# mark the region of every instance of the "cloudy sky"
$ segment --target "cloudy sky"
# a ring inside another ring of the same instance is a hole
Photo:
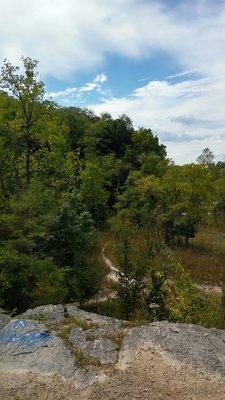
[[[179,163],[193,161],[204,147],[210,147],[215,153],[218,159],[223,159],[225,152],[225,0],[92,0],[0,0],[0,61],[6,58],[17,64],[21,55],[34,57],[40,60],[39,69],[45,83],[48,96],[60,104],[92,108],[97,114],[106,111],[115,116],[125,113],[129,115],[134,122],[135,127],[141,126],[149,127],[159,135],[161,141],[166,144],[169,156]]]

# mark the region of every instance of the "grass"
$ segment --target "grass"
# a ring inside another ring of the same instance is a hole
[[[63,319],[56,321],[48,321],[46,324],[47,326],[57,332],[57,333],[62,331],[63,330],[70,330],[78,327],[84,330],[86,330],[90,329],[94,327],[98,328],[98,325],[93,323],[89,323],[85,321],[72,316],[70,316]]]
[[[184,265],[189,271],[194,281],[212,284],[221,285],[224,279],[225,265],[225,240],[223,231],[218,227],[207,225],[202,225],[197,233],[196,238],[191,240],[189,248],[177,248],[173,250],[173,255],[176,260]]]
[[[99,302],[97,301],[92,303],[85,306],[85,311],[92,312],[96,313],[100,315],[105,315],[114,318],[123,319],[123,315],[121,314],[121,310],[118,301],[115,299],[109,299]]]
[[[120,350],[121,346],[122,348],[123,341],[125,334],[125,332],[121,330],[121,331],[106,335],[107,338],[115,342]]]
[[[46,315],[44,314],[37,314],[39,315],[35,315],[31,316],[33,315],[29,316],[26,316],[26,319],[31,320],[32,320],[42,323],[40,322],[45,322],[46,320]],[[21,315],[17,316],[20,317],[20,316]]]
[[[225,280],[224,276],[225,274],[225,224],[220,222],[214,223],[216,222],[212,219],[201,225],[199,230],[195,238],[190,240],[190,244],[189,248],[181,247],[170,250],[174,258],[188,269],[194,281],[212,284],[219,285]],[[99,253],[100,254],[100,250],[105,244],[105,254],[112,262],[116,264],[114,247],[118,243],[118,239],[111,232],[107,231],[108,232],[98,232],[96,243],[98,243]],[[141,251],[143,250],[144,238],[141,232],[132,239],[133,246]],[[103,285],[109,285],[109,283],[104,282]],[[106,266],[103,267],[107,270]]]

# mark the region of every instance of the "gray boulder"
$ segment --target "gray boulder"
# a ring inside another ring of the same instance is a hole
[[[52,333],[47,331],[45,327],[35,321],[20,319],[16,319],[7,324],[0,332],[0,371],[10,372],[21,371],[44,373],[58,373],[68,379],[74,375],[76,369],[74,365],[74,358],[67,347],[64,345],[63,341]]]
[[[118,358],[117,344],[113,341],[107,338],[101,338],[87,341],[85,332],[80,328],[72,329],[69,335],[69,338],[72,344],[76,347],[86,356],[99,360],[101,364],[112,364],[117,362]]]
[[[88,329],[86,332],[87,334],[92,335],[97,338],[100,338],[110,336],[118,333],[121,332],[121,324],[120,326],[116,324],[110,323],[100,327]]]

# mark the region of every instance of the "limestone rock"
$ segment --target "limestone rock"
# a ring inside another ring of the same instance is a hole
[[[68,307],[67,305],[67,312],[69,316],[72,316],[83,321],[94,325],[101,326],[109,325],[113,325],[118,328],[122,326],[123,322],[116,319],[105,316],[100,315],[93,313],[87,312],[77,308],[77,307],[73,305],[69,305]]]
[[[98,328],[93,328],[86,331],[86,333],[94,336],[97,338],[107,337],[108,336],[119,333],[121,330],[121,324],[120,326],[116,324],[116,325],[115,325],[112,323],[102,326]]]
[[[34,317],[35,318],[49,320],[49,321],[53,320],[55,321],[60,320],[64,318],[65,310],[63,305],[43,305],[45,306],[40,306],[33,309],[28,309],[27,311],[20,315],[20,317],[25,319]]]
[[[184,324],[173,324],[166,321],[161,322],[157,322],[144,326],[131,329],[125,337],[123,346],[119,354],[119,360],[118,367],[123,370],[130,362],[130,361],[136,357],[141,350],[147,350],[152,348],[163,354],[167,358],[188,364],[194,367],[223,375],[225,375],[225,331],[214,329],[207,329],[201,326]]]
[[[16,319],[7,324],[0,332],[0,370],[6,372],[23,372],[54,373],[58,373],[67,378],[69,378],[74,375],[76,368],[74,365],[74,359],[68,348],[64,345],[63,341],[52,333],[47,331],[45,327],[35,321],[20,319]]]
[[[82,350],[85,355],[95,358],[99,360],[101,364],[111,364],[116,362],[118,357],[117,352],[117,344],[111,340],[106,338],[101,338],[103,339],[97,339],[93,341],[87,341],[85,345]]]
[[[79,328],[72,329],[69,335],[69,338],[73,345],[79,348],[82,348],[85,344],[86,340],[86,336],[84,331],[81,328],[77,327]]]
[[[10,322],[11,318],[7,315],[2,313],[0,313],[0,329],[2,329],[6,324]]]

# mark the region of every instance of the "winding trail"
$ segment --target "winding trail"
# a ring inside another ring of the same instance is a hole
[[[107,275],[107,279],[113,282],[118,282],[120,273],[111,260],[106,256],[105,251],[106,246],[109,244],[110,240],[106,242],[102,249],[102,258],[105,264],[109,269],[109,271]],[[221,286],[217,285],[213,285],[201,283],[194,283],[194,285],[199,291],[213,293],[217,294],[222,295],[222,290]]]

